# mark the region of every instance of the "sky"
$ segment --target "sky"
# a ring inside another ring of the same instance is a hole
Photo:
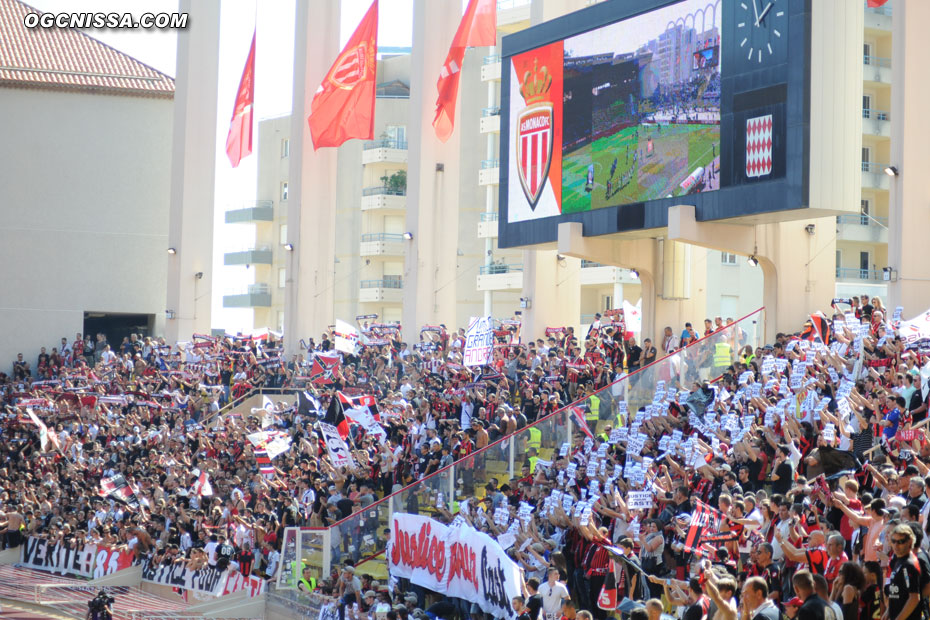
[[[292,97],[292,87],[295,0],[264,0],[259,11],[254,0],[226,1],[222,3],[218,84],[214,246],[214,285],[212,299],[212,326],[233,331],[251,329],[253,316],[250,310],[222,309],[222,295],[243,291],[254,279],[254,273],[242,267],[223,267],[222,253],[250,247],[254,234],[250,225],[224,225],[224,211],[247,200],[255,200],[257,168],[257,138],[253,138],[254,153],[243,160],[238,168],[232,169],[225,153],[225,143],[238,85],[249,49],[253,30],[257,28],[256,53],[255,121],[290,114]],[[176,56],[177,34],[174,30],[87,30],[89,35],[172,77],[176,76]],[[136,17],[144,13],[178,12],[178,0],[45,0],[25,0],[29,5],[44,12],[130,12]],[[412,0],[379,0],[379,46],[410,46],[412,35]],[[341,45],[346,42],[371,4],[370,0],[342,0]],[[334,59],[321,60],[329,65]]]

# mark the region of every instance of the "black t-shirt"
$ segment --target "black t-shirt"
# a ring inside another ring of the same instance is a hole
[[[640,362],[640,358],[642,353],[642,348],[638,346],[634,345],[628,349],[627,358],[628,368],[632,369],[634,368],[638,368]]]
[[[888,612],[889,618],[897,618],[906,605],[910,594],[920,594],[920,571],[918,561],[915,556],[911,555],[903,558],[895,557],[891,565],[891,576],[885,587],[888,603]],[[904,620],[920,620],[921,614],[919,604]]]
[[[336,504],[342,515],[342,518],[345,518],[351,515],[353,511],[354,503],[351,499],[344,498],[337,501]]]
[[[705,610],[706,602],[703,606],[701,600],[689,606],[685,611],[682,617],[682,620],[701,620],[705,614]]]
[[[829,603],[815,594],[813,594],[805,600],[803,604],[798,610],[795,620],[843,620],[836,617],[835,612]]]
[[[776,469],[774,473],[778,476],[778,480],[773,482],[773,493],[776,494],[786,495],[793,485],[793,472],[791,464],[789,461],[785,460]]]
[[[537,593],[529,597],[526,602],[526,605],[529,611],[530,617],[534,619],[538,618],[543,604],[543,599],[541,595]]]

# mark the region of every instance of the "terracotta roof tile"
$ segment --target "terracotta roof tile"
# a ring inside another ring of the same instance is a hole
[[[175,90],[174,79],[109,46],[78,30],[53,28],[25,28],[24,17],[28,12],[42,13],[32,7],[17,0],[0,0],[0,87],[60,89],[140,96],[172,98]]]

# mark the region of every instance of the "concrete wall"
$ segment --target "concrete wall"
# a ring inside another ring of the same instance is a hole
[[[3,113],[0,120],[0,262],[4,267],[0,280],[0,371],[9,372],[16,353],[21,352],[33,368],[40,346],[53,346],[64,335],[71,341],[83,328],[84,311],[151,314],[156,315],[155,332],[163,332],[165,316],[172,115],[172,100],[31,90],[3,89]]]

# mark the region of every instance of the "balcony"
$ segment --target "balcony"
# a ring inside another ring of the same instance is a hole
[[[273,261],[273,255],[270,247],[265,246],[261,248],[256,248],[224,253],[224,265],[228,266],[247,265],[271,265]]]
[[[481,168],[479,171],[479,185],[483,186],[499,184],[500,168],[500,163],[499,159],[491,159],[481,161]]]
[[[864,56],[863,81],[879,84],[890,85],[892,80],[891,59],[872,56]]]
[[[501,77],[501,71],[502,63],[500,55],[493,55],[484,57],[481,69],[481,81],[500,81]]]
[[[614,283],[629,284],[640,284],[638,280],[632,278],[629,271],[615,266],[605,265],[595,262],[587,260],[581,260],[581,271],[579,275],[579,281],[582,286],[594,286],[613,285]]]
[[[484,212],[480,214],[480,219],[478,225],[478,238],[498,238],[498,214],[494,213]]]
[[[842,215],[837,217],[837,240],[860,243],[877,244],[888,244],[888,218],[875,217],[866,215]]]
[[[892,26],[892,8],[890,3],[884,6],[872,8],[865,5],[864,24],[866,30],[875,30],[890,34]]]
[[[497,5],[497,26],[498,30],[504,33],[509,34],[525,29],[530,25],[530,20],[531,0],[498,0]]]
[[[405,240],[403,234],[381,233],[374,233],[361,235],[360,252],[360,256],[367,257],[402,257],[404,254],[404,244]]]
[[[522,290],[523,286],[523,267],[522,263],[515,263],[513,264],[497,264],[487,265],[480,267],[477,279],[477,290],[484,291]]]
[[[362,161],[363,165],[383,163],[394,164],[401,163],[406,164],[408,160],[408,152],[407,142],[403,140],[387,139],[381,139],[379,140],[367,141],[363,143]]]
[[[229,224],[236,223],[249,223],[272,222],[274,218],[273,203],[271,200],[262,200],[243,203],[234,207],[229,208],[225,213],[225,223]]]
[[[482,109],[482,114],[479,123],[480,132],[483,134],[490,133],[500,133],[500,107],[491,107]]]
[[[863,124],[863,133],[874,136],[890,138],[891,132],[891,127],[889,119],[889,113],[885,111],[863,108],[862,112]]]
[[[837,281],[852,282],[864,282],[877,283],[883,281],[883,271],[877,270],[850,268],[836,267],[836,277]]]
[[[404,212],[406,205],[406,190],[390,188],[385,186],[363,188],[361,206],[362,211],[378,211],[384,213],[391,213]]]
[[[245,292],[228,295],[223,295],[223,308],[243,308],[270,307],[272,302],[270,289],[268,285],[263,283],[249,285]]]
[[[890,189],[890,177],[883,171],[889,164],[870,162],[861,162],[862,176],[861,184],[862,188],[886,190]]]
[[[402,289],[403,285],[402,276],[385,276],[383,279],[363,280],[360,283],[359,294],[359,301],[363,303],[401,303],[403,295]]]

